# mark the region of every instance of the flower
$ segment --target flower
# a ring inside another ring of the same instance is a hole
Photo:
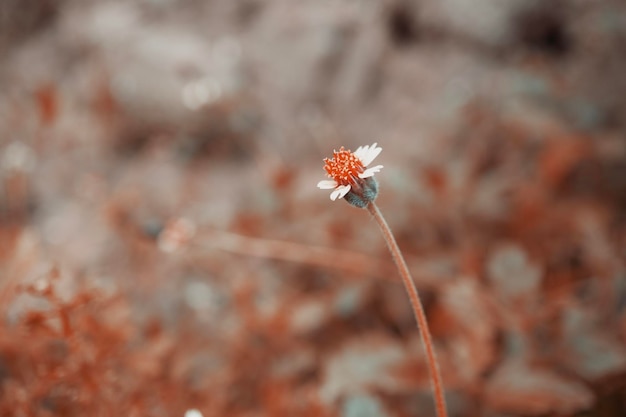
[[[351,192],[353,198],[355,196],[368,201],[362,201],[365,205],[376,197],[377,191],[377,185],[372,177],[384,167],[381,164],[367,169],[367,166],[379,155],[382,150],[376,143],[370,146],[361,146],[354,152],[347,150],[342,146],[339,151],[333,151],[333,158],[324,158],[325,165],[324,168],[330,180],[322,180],[316,186],[321,189],[332,189],[329,199],[334,200],[342,198]],[[350,199],[347,199],[350,203],[354,204]],[[355,204],[360,207],[360,204]]]
[[[195,235],[196,229],[195,224],[186,218],[178,218],[167,223],[165,227],[160,233],[158,237],[158,247],[165,252],[173,252],[183,247],[189,243]]]

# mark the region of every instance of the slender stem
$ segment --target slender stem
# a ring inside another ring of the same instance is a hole
[[[429,371],[436,404],[437,414],[440,417],[447,417],[447,413],[443,389],[443,385],[438,363],[433,345],[432,340],[425,313],[416,288],[410,274],[409,270],[390,228],[375,203],[373,201],[368,204],[367,208],[378,224],[400,273],[404,285],[409,296],[413,311],[417,322],[420,335],[426,350]]]

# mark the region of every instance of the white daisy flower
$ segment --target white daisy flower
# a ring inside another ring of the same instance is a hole
[[[339,151],[333,151],[333,158],[324,158],[325,169],[330,180],[322,180],[316,186],[321,189],[332,189],[330,199],[334,201],[342,198],[349,192],[355,188],[362,188],[365,179],[372,177],[384,167],[381,165],[367,168],[380,153],[383,150],[375,143],[370,146],[360,146],[356,151],[352,152],[341,147]]]

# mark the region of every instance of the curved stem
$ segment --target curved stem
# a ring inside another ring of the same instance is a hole
[[[419,332],[426,351],[429,371],[436,404],[437,414],[440,417],[447,417],[447,413],[443,389],[443,385],[438,363],[433,345],[432,340],[425,313],[416,288],[410,274],[409,270],[395,239],[389,227],[382,214],[374,202],[369,202],[367,208],[378,224],[400,273],[403,283],[408,294],[415,317],[417,321]]]

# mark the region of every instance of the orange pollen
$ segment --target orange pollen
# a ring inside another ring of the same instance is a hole
[[[330,178],[336,181],[340,185],[347,185],[354,184],[359,179],[358,175],[364,172],[365,168],[361,160],[354,155],[351,151],[347,150],[342,146],[339,151],[333,151],[333,159],[327,158],[324,159],[325,164],[324,168]]]

